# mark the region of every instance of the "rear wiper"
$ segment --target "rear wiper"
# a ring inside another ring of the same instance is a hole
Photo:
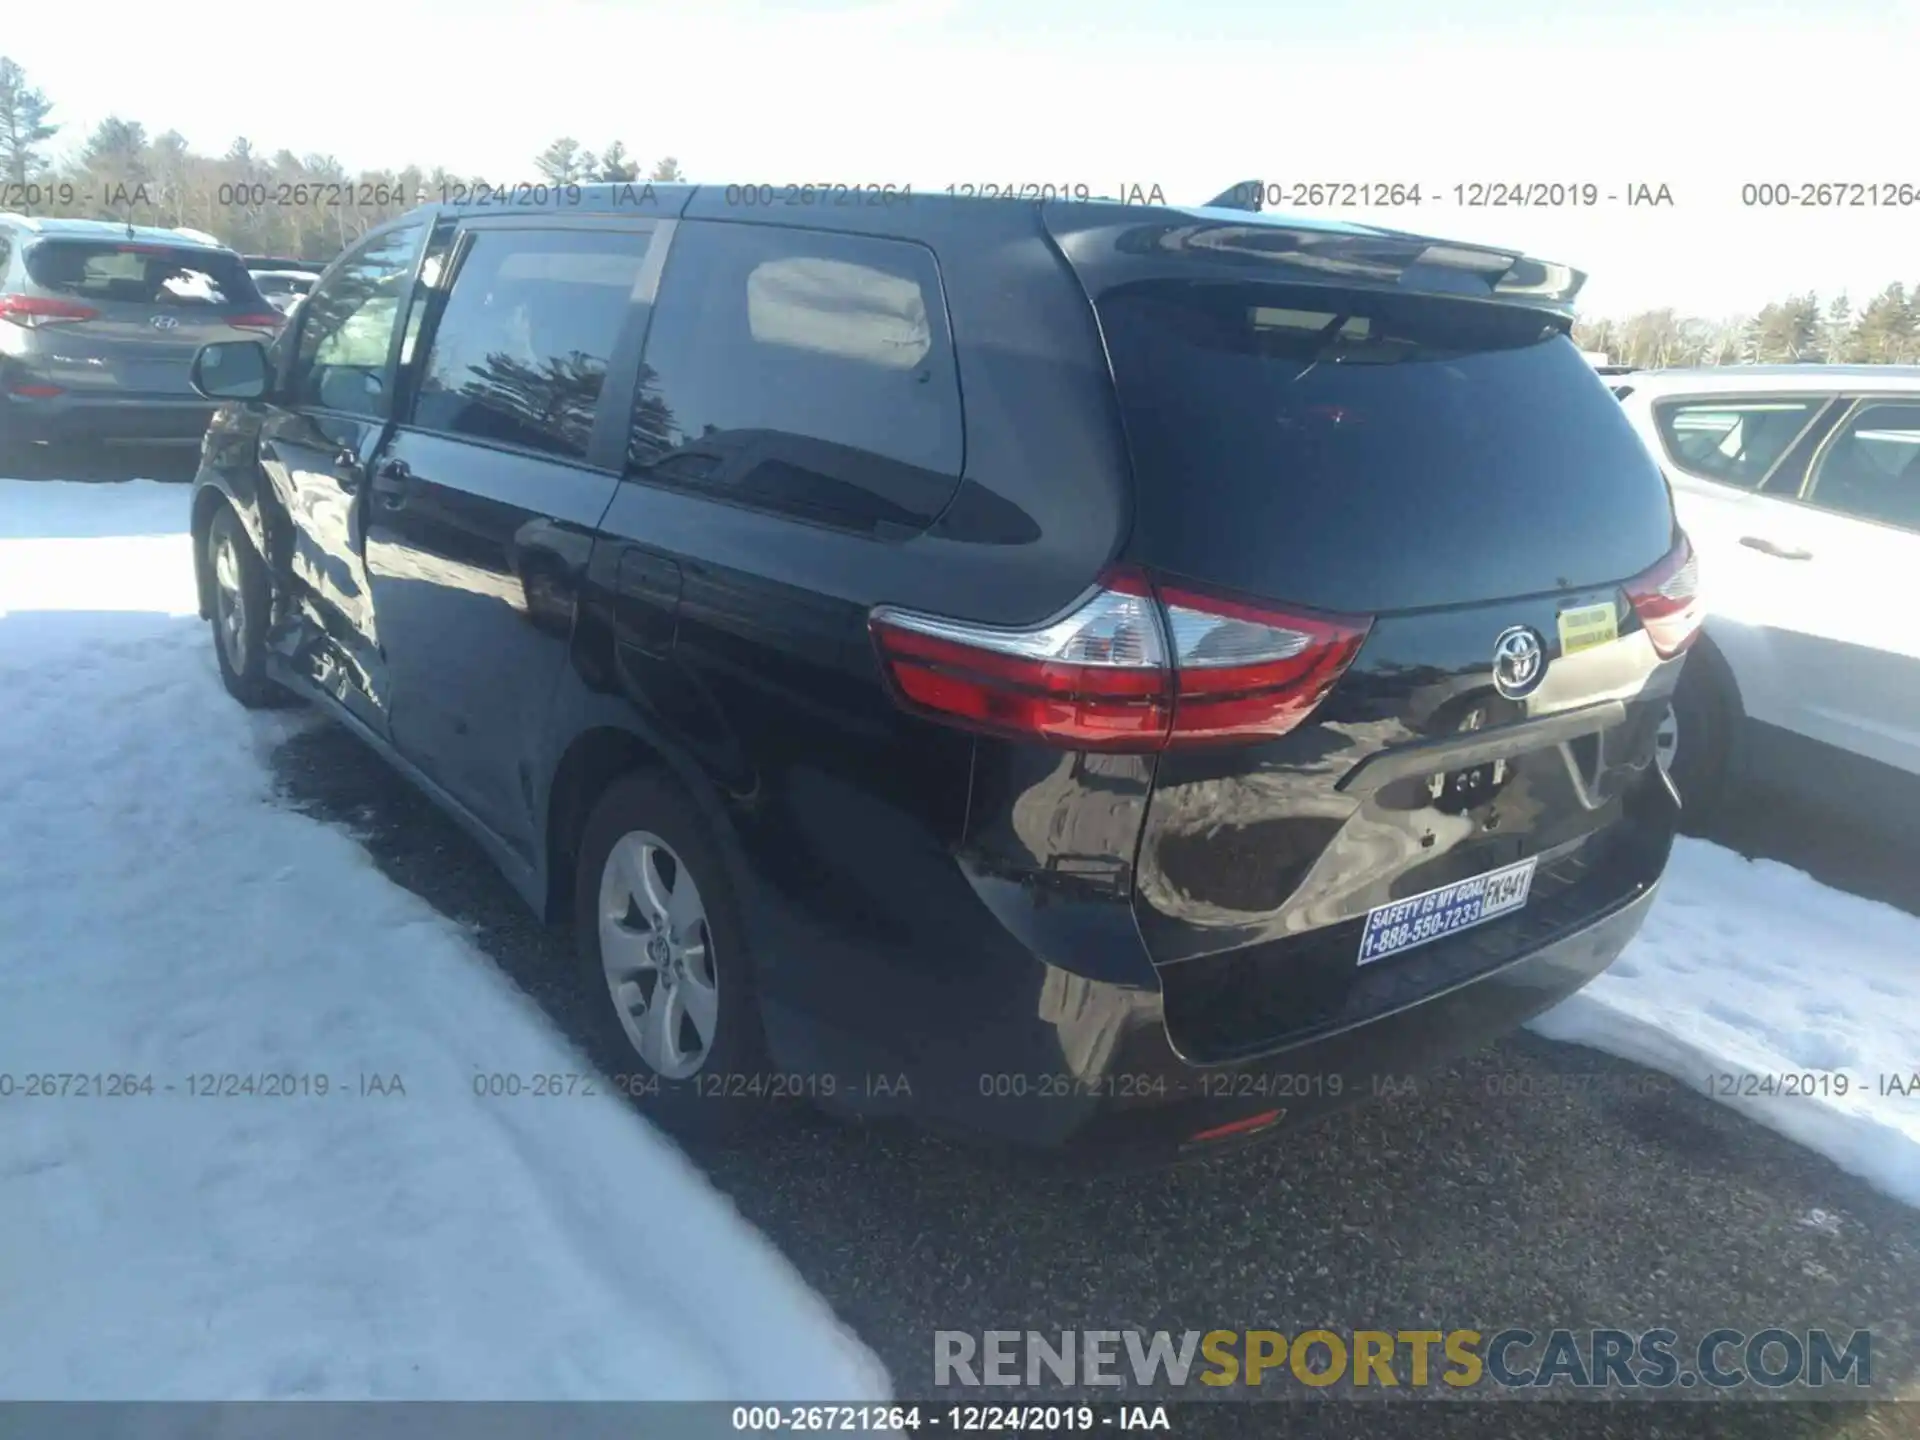
[[[1338,341],[1342,330],[1351,318],[1349,314],[1338,314],[1326,325],[1314,333],[1307,364],[1293,379],[1293,383],[1302,383]]]

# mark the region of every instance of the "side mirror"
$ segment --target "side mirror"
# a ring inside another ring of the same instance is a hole
[[[211,342],[201,347],[191,365],[190,380],[195,390],[203,397],[215,400],[250,400],[263,398],[269,391],[271,368],[265,346],[258,340]]]

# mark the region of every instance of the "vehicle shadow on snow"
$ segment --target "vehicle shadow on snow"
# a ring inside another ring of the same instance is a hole
[[[1168,1170],[1093,1175],[962,1148],[900,1124],[850,1126],[795,1111],[772,1116],[746,1147],[694,1153],[709,1175],[887,1364],[901,1396],[932,1398],[935,1329],[1158,1330],[1353,1328],[1675,1328],[1688,1343],[1714,1328],[1872,1330],[1875,1391],[1913,1386],[1920,1301],[1920,1232],[1912,1213],[1814,1156],[1665,1077],[1585,1049],[1520,1034],[1454,1067],[1263,1146]],[[273,762],[289,804],[353,830],[383,870],[455,921],[579,1043],[569,935],[533,920],[471,841],[342,729],[320,725],[280,745]],[[1320,1401],[1287,1409],[1221,1404],[1177,1420],[1179,1434],[1279,1434],[1290,1420],[1313,1434],[1629,1434],[1620,1405],[1377,1405]],[[1713,1434],[1849,1436],[1901,1433],[1898,1413],[1812,1405],[1713,1405]],[[1090,1390],[947,1391],[946,1400],[1089,1399]],[[1623,1408],[1689,1434],[1699,1422],[1664,1406]],[[1102,1399],[1169,1399],[1177,1392],[1127,1387]]]

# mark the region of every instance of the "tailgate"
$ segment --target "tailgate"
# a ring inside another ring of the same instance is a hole
[[[1537,939],[1540,924],[1583,924],[1644,886],[1672,806],[1653,759],[1653,733],[1678,668],[1668,633],[1649,634],[1635,599],[1680,549],[1666,485],[1610,394],[1566,335],[1563,318],[1496,298],[1483,276],[1478,296],[1437,293],[1430,275],[1413,285],[1232,278],[1209,258],[1188,273],[1131,273],[1095,296],[1134,467],[1136,522],[1122,559],[1169,583],[1224,597],[1220,607],[1265,625],[1250,644],[1284,633],[1288,615],[1341,614],[1367,627],[1356,657],[1298,729],[1249,745],[1171,749],[1158,762],[1136,870],[1135,917],[1167,990],[1169,1030],[1190,1055],[1231,1051],[1377,1003],[1397,986],[1437,984],[1450,955],[1482,965]],[[1370,911],[1425,897],[1384,948],[1364,938]],[[1483,917],[1452,902],[1501,870],[1510,881]],[[1633,816],[1651,804],[1656,813],[1641,835]]]

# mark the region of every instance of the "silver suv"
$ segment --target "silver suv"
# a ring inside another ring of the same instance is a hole
[[[35,449],[60,442],[167,444],[198,444],[213,408],[190,386],[190,365],[199,346],[209,341],[273,335],[284,319],[262,295],[235,252],[176,231],[97,221],[27,217],[0,214],[0,457],[23,459]]]

